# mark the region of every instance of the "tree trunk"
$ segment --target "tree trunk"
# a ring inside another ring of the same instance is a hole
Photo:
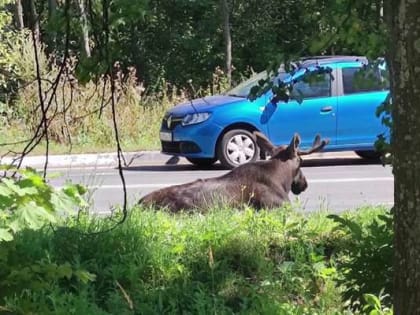
[[[56,23],[56,19],[55,18],[57,10],[57,0],[48,0],[48,13],[49,25],[50,23],[54,24]],[[53,31],[52,33],[51,31],[47,39],[48,39],[52,42],[47,44],[49,44],[53,47],[57,47],[57,31]]]
[[[29,1],[30,17],[30,25],[31,29],[35,34],[35,38],[38,43],[40,42],[40,37],[39,18],[36,9],[35,4],[35,0],[31,0]]]
[[[55,14],[57,6],[57,0],[48,0],[48,14],[50,18]]]
[[[388,61],[390,66],[392,99],[393,105],[393,134],[392,138],[393,162],[393,171],[395,180],[394,197],[395,202],[394,211],[394,246],[395,250],[394,263],[394,311],[396,315],[409,315],[420,314],[420,121],[420,30],[420,0],[407,1],[403,0],[391,0],[386,2],[387,8],[387,20],[390,31],[390,37]]]
[[[23,12],[23,8],[21,0],[15,0],[15,18],[17,26],[17,27],[19,30],[23,30],[24,26]]]
[[[230,87],[231,83],[232,61],[232,46],[230,26],[230,20],[229,11],[228,0],[221,0],[221,8],[223,23],[223,27],[225,47],[225,72],[228,80],[228,84]]]
[[[81,16],[81,20],[83,36],[83,45],[84,51],[87,57],[91,57],[91,53],[89,41],[89,32],[87,15],[86,10],[86,5],[85,0],[78,0],[79,8]]]

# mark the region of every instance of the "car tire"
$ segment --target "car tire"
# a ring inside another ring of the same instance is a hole
[[[370,160],[377,160],[381,157],[381,153],[377,151],[373,150],[368,150],[360,151],[362,150],[358,150],[354,152],[362,158]]]
[[[223,166],[231,169],[243,164],[256,161],[260,154],[258,146],[255,139],[250,131],[243,129],[235,129],[229,131],[224,134],[218,146],[217,150],[217,154],[218,158]]]
[[[206,168],[212,166],[217,160],[217,158],[190,158],[186,157],[187,160],[191,163],[201,168]]]

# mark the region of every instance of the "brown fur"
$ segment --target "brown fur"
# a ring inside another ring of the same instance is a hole
[[[161,208],[166,208],[173,212],[177,212],[181,210],[205,210],[216,204],[223,204],[234,207],[241,207],[248,204],[256,209],[278,207],[289,200],[288,194],[291,190],[294,194],[298,194],[307,188],[306,179],[300,169],[301,160],[300,156],[319,151],[327,144],[328,140],[321,141],[319,136],[316,137],[312,148],[307,151],[301,151],[297,148],[301,140],[296,133],[289,146],[275,147],[262,133],[254,132],[259,146],[271,155],[270,160],[250,163],[239,166],[226,174],[215,178],[201,179],[188,183],[164,188],[150,193],[142,198],[139,203],[146,206],[151,205]]]

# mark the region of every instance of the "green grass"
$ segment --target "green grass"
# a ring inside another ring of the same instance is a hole
[[[171,103],[167,102],[163,105],[157,104],[153,106],[145,106],[128,104],[126,110],[120,113],[121,117],[119,121],[119,132],[121,144],[124,151],[128,152],[132,151],[155,150],[160,150],[159,131],[162,119],[165,112],[169,107]],[[75,128],[72,132],[70,142],[68,137],[57,142],[58,137],[50,136],[49,149],[50,154],[87,153],[115,152],[117,147],[113,130],[111,117],[109,115],[101,118],[92,116],[86,119],[85,128]],[[26,144],[26,140],[31,139],[33,133],[27,124],[16,122],[11,122],[13,123],[0,126],[0,154],[4,154],[10,151],[21,153]],[[31,154],[36,155],[44,155],[46,147],[44,140],[33,150]],[[15,144],[3,145],[9,143],[16,143]],[[21,144],[16,142],[24,141]]]
[[[239,211],[227,209],[215,209],[206,214],[176,215],[144,209],[133,208],[126,222],[113,228],[115,223],[112,219],[81,216],[53,229],[47,227],[39,231],[26,231],[18,234],[13,242],[0,243],[0,305],[15,314],[278,314],[351,314],[349,297],[343,297],[346,292],[346,274],[350,270],[357,274],[356,265],[352,267],[347,251],[363,248],[362,239],[355,242],[350,230],[328,218],[326,213],[317,213],[305,216],[289,208],[257,212],[250,209]],[[376,232],[369,227],[388,211],[381,208],[365,208],[342,216],[363,229],[366,237]],[[377,283],[376,292],[364,292],[377,294],[381,289],[381,283]],[[365,264],[363,272],[369,272]],[[109,232],[100,232],[111,228]]]
[[[45,102],[52,100],[47,110],[50,153],[54,154],[69,153],[91,153],[116,151],[115,135],[113,119],[113,110],[109,101],[111,97],[111,89],[107,81],[102,78],[96,81],[90,81],[83,84],[77,81],[70,84],[68,79],[62,76],[56,90],[44,83]],[[160,148],[159,131],[162,119],[166,110],[176,104],[185,100],[185,96],[174,87],[170,94],[163,85],[161,93],[151,92],[146,95],[139,90],[138,81],[133,72],[121,73],[116,82],[118,89],[115,93],[115,113],[120,141],[124,151],[154,150]],[[0,108],[0,155],[10,151],[20,153],[27,143],[11,144],[32,138],[40,123],[42,116],[37,83],[33,75],[33,56],[30,43],[25,43],[29,46],[20,60],[27,61],[24,67],[29,75],[25,84],[14,94],[10,97],[10,103]],[[46,55],[40,51],[41,65],[41,73],[45,83],[55,81],[60,70],[57,65],[48,63]],[[45,154],[45,143],[41,143],[33,150],[32,154]],[[57,91],[55,96],[51,95],[53,90]]]

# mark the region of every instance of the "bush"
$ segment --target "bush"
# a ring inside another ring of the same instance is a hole
[[[334,215],[328,216],[338,223],[337,229],[343,234],[341,251],[342,255],[337,260],[337,267],[340,271],[341,276],[337,283],[344,285],[345,289],[343,293],[344,298],[349,300],[356,308],[360,307],[359,303],[363,300],[363,295],[367,293],[371,294],[384,296],[382,303],[391,304],[392,290],[393,239],[392,216],[388,210],[383,213],[377,214],[360,222],[355,221],[351,218],[342,217]]]
[[[0,179],[0,241],[12,241],[14,233],[26,228],[34,230],[39,229],[47,223],[55,223],[57,220],[57,215],[66,215],[81,209],[87,205],[82,196],[86,192],[85,188],[79,185],[67,184],[63,189],[59,190],[55,189],[46,183],[41,175],[31,168],[24,170],[19,170],[7,167],[5,170],[11,173],[15,173],[15,177],[5,177]]]
[[[351,314],[346,305],[348,291],[344,279],[347,273],[340,265],[348,255],[349,246],[360,246],[359,242],[349,243],[345,228],[320,214],[304,217],[292,210],[284,208],[269,212],[262,211],[257,213],[249,209],[243,212],[216,208],[207,215],[175,215],[134,208],[125,223],[105,232],[114,225],[113,219],[82,216],[77,220],[68,218],[66,226],[55,230],[45,228],[38,231],[21,231],[14,241],[0,244],[0,298],[12,313],[59,314],[67,312],[93,314],[206,314],[210,313],[225,314]],[[384,211],[380,209],[367,209],[346,217],[361,226],[370,227]],[[370,286],[364,293],[377,292],[381,288]],[[354,264],[353,271],[365,266]],[[365,233],[377,233],[372,229],[367,229]],[[382,270],[383,266],[374,267]]]
[[[102,76],[90,81],[81,83],[77,80],[76,71],[78,61],[74,58],[67,59],[56,88],[53,86],[60,72],[62,61],[51,55],[48,59],[42,45],[38,53],[44,104],[47,108],[49,140],[54,144],[50,150],[64,152],[71,150],[89,152],[95,152],[103,150],[109,150],[114,147],[115,138],[111,105],[111,90],[109,77]],[[163,114],[171,106],[186,98],[172,86],[171,92],[149,95],[145,91],[138,79],[134,68],[120,69],[116,63],[115,86],[116,114],[121,142],[125,149],[137,150],[158,148],[160,144],[158,135]],[[22,54],[16,62],[18,73],[18,86],[12,100],[6,105],[0,103],[0,118],[6,122],[0,128],[0,132],[4,135],[3,139],[25,140],[31,138],[37,129],[42,117],[39,98],[38,83],[35,76],[34,50],[31,38],[28,36],[23,39],[18,51]],[[18,152],[22,150],[24,145],[11,145],[4,148]]]

